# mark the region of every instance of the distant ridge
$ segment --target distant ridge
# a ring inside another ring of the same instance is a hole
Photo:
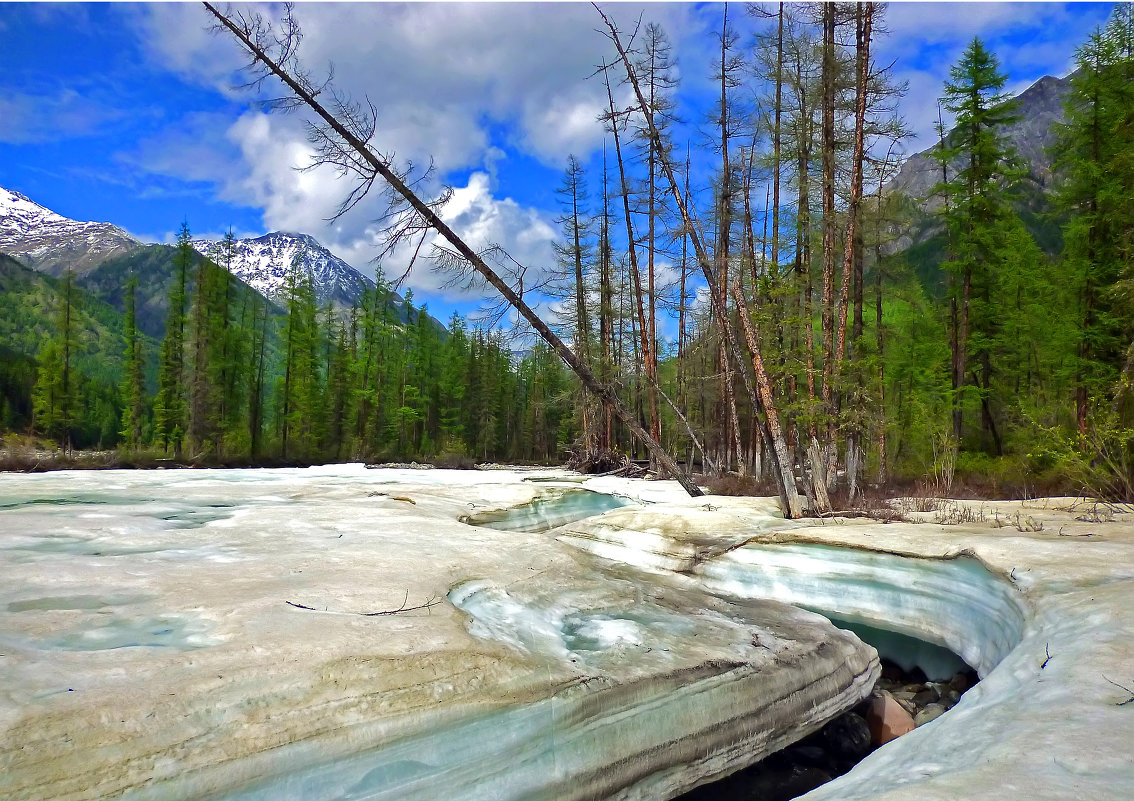
[[[82,222],[69,219],[36,203],[20,193],[0,187],[0,252],[8,254],[32,269],[58,277],[69,268],[77,275],[83,275],[108,259],[125,254],[144,245],[118,226],[104,222]]]

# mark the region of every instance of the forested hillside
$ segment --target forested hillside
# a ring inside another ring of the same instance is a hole
[[[3,395],[0,417],[4,430],[27,431],[33,420],[33,390],[37,376],[36,356],[46,360],[50,355],[48,345],[57,339],[62,316],[70,305],[71,311],[69,342],[74,373],[69,379],[76,406],[85,409],[81,417],[75,420],[71,437],[76,447],[112,447],[117,441],[117,423],[121,408],[117,389],[122,374],[125,341],[121,316],[116,310],[78,288],[71,277],[57,279],[29,269],[8,256],[0,254],[0,349],[0,391]],[[154,340],[139,337],[142,347],[154,352]]]
[[[447,330],[408,297],[397,305],[384,283],[365,291],[358,305],[344,313],[339,304],[318,306],[312,281],[296,259],[287,271],[282,310],[193,249],[185,231],[178,247],[150,246],[107,260],[83,276],[54,279],[0,256],[0,330],[7,344],[0,352],[0,388],[4,392],[3,429],[15,432],[38,432],[69,448],[121,448],[135,455],[168,456],[200,463],[442,457],[456,464],[475,459],[555,460],[573,438],[570,392],[564,368],[540,346],[517,361],[503,335],[470,330],[456,315]]]

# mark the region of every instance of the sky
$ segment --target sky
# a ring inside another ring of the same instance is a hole
[[[170,241],[184,220],[197,237],[219,237],[230,228],[239,238],[279,230],[311,234],[356,268],[373,276],[380,243],[378,195],[335,222],[327,222],[351,186],[330,168],[301,171],[312,159],[301,116],[272,113],[239,83],[243,60],[234,40],[208,32],[210,18],[200,4],[0,3],[0,184],[74,220],[110,221],[145,241]],[[560,210],[556,193],[567,158],[574,153],[590,170],[592,192],[598,184],[605,138],[597,116],[606,103],[605,86],[590,74],[613,53],[590,3],[299,3],[294,11],[304,30],[304,64],[319,75],[333,62],[336,85],[356,98],[368,98],[380,112],[376,145],[400,159],[435,166],[429,189],[447,183],[454,192],[443,216],[473,246],[503,245],[518,262],[540,268],[553,263]],[[942,84],[966,45],[978,34],[997,55],[1015,93],[1043,76],[1070,73],[1075,49],[1111,13],[1112,3],[892,3],[885,10],[885,33],[875,38],[874,61],[910,87],[898,109],[915,135],[904,147],[912,154],[931,145]],[[603,6],[626,31],[640,19],[660,23],[672,40],[679,78],[678,109],[693,145],[713,95],[712,66],[722,3],[616,3]],[[452,310],[467,312],[476,304],[420,263],[403,284],[443,319]],[[744,3],[727,6],[745,44],[765,22],[746,14]],[[388,276],[399,276],[409,258],[403,250],[380,265]],[[279,5],[237,5],[275,17]]]

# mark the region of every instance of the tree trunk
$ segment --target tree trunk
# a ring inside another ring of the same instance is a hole
[[[821,396],[826,422],[824,450],[828,459],[828,468],[817,479],[829,483],[833,476],[830,464],[836,460],[838,419],[835,396],[834,281],[836,254],[835,185],[835,75],[837,68],[835,53],[835,23],[836,7],[834,3],[824,3],[822,7],[823,38],[822,55],[821,149],[822,161],[822,270],[821,320],[823,343],[823,377]]]
[[[838,383],[846,351],[846,334],[849,293],[852,275],[855,279],[855,301],[854,340],[861,338],[862,324],[861,258],[855,258],[859,254],[857,223],[862,194],[864,147],[864,131],[870,58],[869,53],[874,6],[871,2],[859,4],[856,19],[856,92],[855,121],[851,181],[844,244],[844,251],[838,311],[837,340],[832,376]],[[851,443],[858,447],[859,428],[852,422],[847,440],[849,499],[853,501],[855,490],[855,476],[850,473],[850,459]],[[832,394],[833,401],[832,418],[837,419],[840,413],[838,392]],[[833,436],[829,444],[833,453],[837,446]],[[830,478],[831,465],[829,460],[828,469]]]
[[[306,88],[252,40],[250,30],[239,26],[206,2],[205,7],[232,33],[267,70],[281,80],[295,96],[315,112],[333,132],[400,196],[404,199],[429,226],[444,238],[466,262],[504,297],[578,376],[583,384],[602,400],[609,401],[616,414],[646,446],[662,466],[677,480],[690,496],[696,497],[703,494],[673,459],[639,424],[607,387],[601,385],[590,370],[507,283],[423,201],[413,192],[388,164],[318,102],[313,92]]]
[[[725,294],[715,277],[712,263],[698,233],[698,229],[683,198],[671,165],[663,152],[660,161],[672,195],[688,234],[699,264],[708,284],[710,297],[716,312],[718,323],[724,325],[724,333],[732,351],[739,353],[727,316],[723,314],[723,299]],[[786,518],[795,518],[801,515],[793,476],[789,465],[781,461],[774,467],[781,498],[781,505]],[[617,49],[639,102],[644,107],[642,93],[620,39],[617,29],[595,4],[596,9],[611,32],[611,39]],[[776,457],[786,456],[786,445],[777,424],[776,431],[765,430],[764,435],[775,444]],[[770,387],[764,399],[765,420],[776,419],[776,408]],[[651,114],[647,114],[646,119],[650,135],[655,138],[659,136]],[[742,375],[752,398],[754,407],[760,407],[761,401],[748,385],[747,376],[742,370]],[[753,361],[762,363],[758,349],[752,353]],[[752,340],[748,344],[751,351],[756,342]],[[745,318],[745,312],[741,309],[741,317]]]

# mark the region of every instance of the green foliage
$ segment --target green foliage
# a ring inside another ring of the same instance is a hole
[[[1063,176],[1058,202],[1070,218],[1066,228],[1062,267],[1071,300],[1076,310],[1077,331],[1073,369],[1076,389],[1076,418],[1081,434],[1085,434],[1090,402],[1104,402],[1114,392],[1129,337],[1133,332],[1134,307],[1123,300],[1122,286],[1134,276],[1134,140],[1130,114],[1134,106],[1134,20],[1129,5],[1119,6],[1105,29],[1095,32],[1076,52],[1077,71],[1071,77],[1073,91],[1066,105],[1066,122],[1060,126],[1056,163]]]
[[[126,293],[125,336],[126,344],[121,392],[124,403],[122,413],[120,433],[129,449],[137,451],[141,446],[142,441],[144,414],[144,358],[141,340],[136,325],[136,306],[137,284],[136,276],[127,283]]]
[[[39,355],[39,369],[32,397],[35,426],[39,432],[62,443],[65,450],[70,450],[78,414],[77,410],[79,375],[75,360],[78,344],[76,333],[76,311],[72,273],[68,270],[63,277],[62,290],[57,311],[54,334]]]
[[[164,338],[161,346],[157,396],[154,405],[155,444],[167,453],[172,449],[179,456],[188,421],[185,380],[185,342],[187,286],[188,274],[194,257],[188,225],[184,222],[180,230],[174,259],[175,275],[169,290],[169,306]]]

